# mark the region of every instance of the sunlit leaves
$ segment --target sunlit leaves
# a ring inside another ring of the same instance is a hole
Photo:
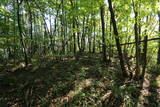
[[[160,10],[160,2],[156,2],[155,7],[159,12]]]

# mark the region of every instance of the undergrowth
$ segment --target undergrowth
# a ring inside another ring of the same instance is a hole
[[[137,85],[137,83],[132,80],[125,81],[124,83],[120,77],[119,65],[112,66],[103,64],[99,58],[99,57],[92,56],[92,58],[84,56],[77,60],[72,57],[70,59],[58,61],[52,58],[48,58],[43,62],[40,60],[34,60],[34,63],[26,68],[19,68],[14,71],[10,72],[2,71],[0,73],[0,107],[6,107],[11,106],[16,104],[20,106],[32,107],[38,105],[42,107],[47,107],[50,105],[61,107],[72,107],[76,106],[89,107],[116,107],[120,106],[129,107],[135,107],[137,103],[138,94],[140,90]],[[147,97],[149,101],[155,100],[155,102],[151,105],[158,104],[157,96],[154,96],[154,92],[152,96]],[[150,69],[155,73],[160,73],[156,70],[159,70],[159,65]]]

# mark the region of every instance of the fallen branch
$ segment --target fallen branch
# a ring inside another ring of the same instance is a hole
[[[124,43],[120,44],[121,46],[126,45],[131,45],[136,43],[134,42],[130,42],[128,43]],[[160,37],[158,37],[156,38],[148,39],[147,41],[160,40]],[[139,41],[139,43],[144,42],[144,40],[140,40],[142,41]],[[115,46],[117,45],[113,45],[111,46]]]

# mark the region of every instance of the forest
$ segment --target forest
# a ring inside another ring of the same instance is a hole
[[[160,0],[0,0],[0,107],[160,107]]]

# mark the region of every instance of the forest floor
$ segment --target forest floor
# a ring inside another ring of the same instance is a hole
[[[132,80],[129,80],[123,84],[120,77],[119,66],[117,62],[113,62],[107,65],[101,62],[99,55],[84,55],[77,60],[73,58],[66,57],[57,60],[52,57],[46,57],[38,60],[34,60],[33,64],[26,67],[18,66],[14,66],[11,64],[4,65],[0,65],[0,107],[20,107],[25,105],[27,107],[76,107],[74,106],[83,107],[119,107],[117,106],[124,107],[135,107],[136,104],[140,107],[156,107],[160,106],[160,75],[153,72],[154,73],[147,72],[143,85],[143,89],[139,89],[137,83]]]

